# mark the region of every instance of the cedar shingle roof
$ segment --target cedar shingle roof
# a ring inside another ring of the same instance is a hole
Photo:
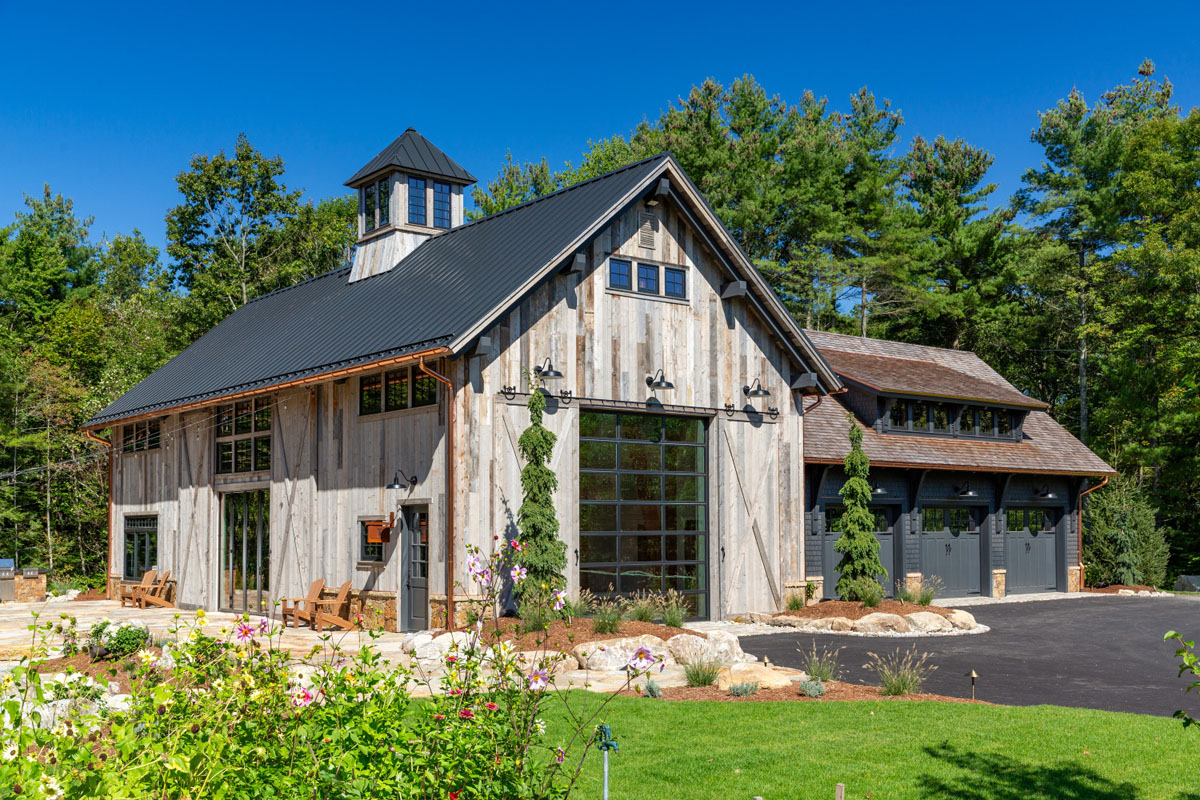
[[[1020,442],[880,433],[855,418],[853,423],[864,431],[863,448],[873,466],[1055,474],[1088,476],[1116,474],[1114,470],[1042,410],[1046,405],[1021,393],[973,353],[806,330],[806,334],[837,374],[881,391],[1003,403],[1031,408],[1023,425],[1024,438]],[[804,416],[804,458],[807,463],[840,463],[849,450],[847,408],[830,397]]]

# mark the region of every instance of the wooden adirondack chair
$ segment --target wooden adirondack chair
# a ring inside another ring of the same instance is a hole
[[[153,586],[158,574],[156,570],[148,570],[143,576],[141,583],[136,585],[125,587],[121,587],[120,599],[122,608],[128,604],[137,608],[137,601],[138,595],[141,591],[150,589]]]
[[[174,604],[166,598],[171,571],[167,570],[156,584],[147,589],[136,587],[137,595],[135,602],[138,607],[143,608],[150,606],[169,608],[175,608]]]
[[[302,621],[308,623],[310,627],[314,625],[316,608],[315,604],[319,599],[325,584],[325,579],[317,579],[311,583],[307,596],[300,598],[286,598],[281,601],[281,615],[283,627],[287,627],[289,617],[291,618],[295,627],[299,628]]]
[[[358,623],[350,618],[350,602],[349,597],[351,582],[347,581],[339,587],[336,599],[317,600],[314,604],[317,610],[314,628],[319,631],[324,630],[326,626],[343,630],[351,630],[358,627]],[[329,611],[321,610],[328,607]]]

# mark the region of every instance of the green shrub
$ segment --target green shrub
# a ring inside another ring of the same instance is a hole
[[[578,597],[573,599],[569,597],[564,597],[564,607],[561,612],[567,619],[587,616],[591,612],[595,599],[591,592],[585,589],[580,592]]]
[[[730,685],[729,690],[730,695],[737,697],[745,697],[754,695],[758,693],[760,687],[758,681],[751,681]]]
[[[909,603],[916,604],[920,596],[920,590],[909,586],[904,580],[896,580],[895,591],[894,598],[901,603]]]
[[[864,607],[869,608],[877,607],[884,597],[883,588],[874,577],[859,577],[847,583],[839,582],[843,600],[861,602]]]
[[[802,595],[794,593],[789,594],[787,600],[787,610],[792,611],[797,611],[802,610],[805,606],[804,598]]]
[[[867,666],[879,677],[883,695],[900,696],[919,693],[928,675],[937,667],[928,664],[929,654],[925,653],[918,655],[914,646],[906,651],[900,651],[884,656],[873,653],[867,653],[871,660]]]
[[[798,684],[800,691],[805,695],[812,698],[818,698],[822,696],[826,693],[826,688],[820,678],[810,678]]]
[[[944,587],[942,580],[936,575],[924,576],[919,585],[917,593],[917,603],[922,606],[927,606],[931,605],[936,597],[940,596]]]
[[[605,634],[618,633],[622,615],[620,602],[614,599],[596,600],[593,606],[593,628],[596,633]]]
[[[651,678],[648,678],[645,685],[645,695],[650,698],[655,699],[661,698],[662,694],[661,686]]]
[[[863,432],[852,415],[848,414],[850,450],[844,459],[844,469],[847,479],[839,491],[843,501],[843,511],[837,522],[841,535],[834,544],[834,549],[841,554],[840,576],[835,589],[839,595],[849,600],[863,600],[863,597],[852,597],[853,587],[865,585],[864,580],[873,580],[885,571],[879,559],[880,543],[875,535],[876,517],[869,507],[873,489],[869,483],[869,461],[862,449]]]
[[[662,620],[664,625],[681,629],[689,612],[689,608],[685,603],[682,595],[672,589],[665,594],[662,603]]]
[[[691,687],[701,687],[714,685],[723,666],[718,662],[704,660],[685,665],[684,669],[687,685]]]
[[[812,651],[806,652],[797,648],[797,652],[801,653],[804,657],[804,670],[810,677],[826,682],[839,679],[840,675],[839,656],[842,648],[827,648],[823,646],[818,650],[816,642],[812,642]]]
[[[1106,487],[1087,496],[1084,517],[1083,556],[1088,584],[1113,584],[1165,586],[1168,549],[1164,530],[1158,527],[1155,520],[1156,511],[1147,492],[1132,479],[1124,476],[1115,479]]]
[[[659,615],[661,601],[658,596],[648,592],[639,592],[624,601],[626,615],[631,621],[646,622],[653,622]]]
[[[804,591],[805,605],[810,604],[816,596],[816,586],[814,582],[808,581],[805,586]]]

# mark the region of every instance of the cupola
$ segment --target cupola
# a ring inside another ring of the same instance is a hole
[[[358,239],[350,280],[355,281],[388,271],[428,238],[463,223],[463,191],[477,180],[460,165],[410,126],[405,132],[352,176],[345,184],[358,192]]]

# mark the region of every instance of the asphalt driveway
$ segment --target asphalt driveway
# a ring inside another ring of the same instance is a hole
[[[976,686],[976,698],[1008,705],[1050,704],[1169,716],[1180,707],[1200,717],[1200,695],[1182,693],[1187,681],[1178,677],[1173,644],[1162,641],[1164,632],[1174,629],[1191,639],[1200,639],[1200,597],[1149,598],[1107,596],[1092,598],[973,606],[967,610],[992,631],[977,635],[894,639],[816,634],[772,634],[741,638],[744,650],[782,666],[803,667],[803,656],[796,650],[810,651],[813,645],[841,648],[842,681],[877,684],[874,673],[864,668],[870,652],[884,654],[916,646],[937,667],[926,683],[926,691],[951,696],[970,697],[970,680],[964,675],[974,669],[980,676]]]

